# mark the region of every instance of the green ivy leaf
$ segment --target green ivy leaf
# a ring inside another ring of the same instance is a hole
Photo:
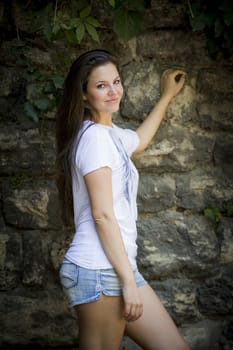
[[[228,26],[232,25],[233,23],[233,13],[226,13],[224,16],[224,23]]]
[[[55,34],[55,35],[59,32],[61,28],[60,23],[57,22],[59,21],[55,21],[55,22],[52,29],[53,34]]]
[[[37,73],[38,75],[37,80],[43,82],[47,82],[48,79],[47,76],[46,76],[42,74],[38,71]]]
[[[115,0],[108,0],[109,5],[114,8],[115,8]]]
[[[54,87],[51,81],[46,81],[43,85],[43,92],[45,93],[49,93],[53,92]]]
[[[39,110],[44,111],[48,110],[50,105],[50,100],[47,98],[41,98],[33,100],[33,105],[39,109]]]
[[[34,80],[32,83],[28,85],[27,97],[30,101],[36,97],[37,96],[41,96],[43,87],[42,88],[42,84],[36,82],[35,84]]]
[[[204,210],[204,215],[209,219],[212,221],[216,222],[217,223],[219,222],[221,218],[221,214],[218,208],[216,207],[211,207],[213,208],[208,208]]]
[[[89,16],[90,17],[87,17],[85,22],[93,26],[93,27],[97,27],[96,28],[100,26],[100,25],[99,21],[94,18]]]
[[[28,117],[29,116],[34,122],[38,122],[39,121],[38,114],[36,110],[33,105],[29,102],[25,102],[24,105],[24,109]]]
[[[68,43],[72,44],[76,44],[77,43],[77,39],[76,34],[73,30],[68,30],[70,31],[65,31],[64,33],[65,39],[66,39]]]
[[[61,75],[57,74],[53,74],[51,78],[55,87],[55,88],[60,89],[63,87],[64,79]]]
[[[67,30],[69,30],[73,27],[71,25],[67,25],[66,23],[61,22],[60,25],[61,28]]]
[[[72,18],[70,21],[70,27],[78,27],[82,23],[80,18]]]
[[[99,37],[97,32],[94,26],[91,25],[87,23],[85,23],[85,28],[86,26],[87,31],[94,41],[99,42]]]
[[[114,21],[113,28],[116,34],[125,41],[125,42],[139,34],[143,29],[144,21],[143,17],[140,13],[136,12],[130,11],[124,8],[119,8],[115,13],[114,17]]]
[[[85,28],[83,23],[79,24],[81,25],[76,29],[76,37],[79,44],[82,40],[84,36],[85,32]]]
[[[87,6],[87,7],[83,9],[80,13],[80,18],[84,18],[88,17],[91,11],[91,6]]]
[[[233,215],[233,202],[228,202],[225,206],[227,216],[232,217]]]

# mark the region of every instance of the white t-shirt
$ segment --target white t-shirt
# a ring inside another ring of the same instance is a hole
[[[114,211],[128,256],[130,263],[134,269],[136,266],[137,244],[136,245],[137,232],[136,225],[137,213],[136,200],[138,184],[138,173],[130,158],[129,158],[138,145],[139,141],[137,133],[128,129],[122,129],[114,125],[111,127],[86,121],[85,120],[77,138],[77,148],[75,156],[75,163],[72,169],[73,191],[75,234],[72,242],[66,254],[66,258],[72,262],[80,266],[91,269],[100,269],[111,268],[112,265],[105,253],[98,235],[92,215],[89,198],[84,180],[84,176],[89,173],[102,167],[109,167],[112,171],[112,186]]]

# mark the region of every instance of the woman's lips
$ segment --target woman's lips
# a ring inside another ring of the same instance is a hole
[[[117,98],[113,98],[115,99],[106,100],[107,103],[118,103],[119,99]]]

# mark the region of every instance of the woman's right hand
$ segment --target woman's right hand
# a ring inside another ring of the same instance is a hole
[[[182,70],[178,70],[168,69],[163,72],[163,73],[161,77],[161,97],[162,95],[167,96],[169,96],[169,99],[171,99],[179,93],[183,86],[185,82],[186,74],[186,72]]]
[[[93,218],[95,222],[97,231],[104,250],[116,272],[122,284],[124,307],[124,319],[128,322],[137,320],[142,314],[142,303],[135,280],[133,271],[127,255],[118,222],[117,222],[114,211],[112,191],[112,170],[108,167],[103,167],[89,173],[84,177],[88,192],[91,204]],[[108,230],[110,226],[112,230]]]
[[[124,315],[123,315],[126,321],[129,322],[135,321],[139,318],[140,318],[143,312],[143,306],[139,292],[135,283],[136,282],[128,284],[124,284],[122,289],[123,293],[124,305]]]

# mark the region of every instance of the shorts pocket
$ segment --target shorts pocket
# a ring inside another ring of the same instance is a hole
[[[63,263],[60,269],[59,276],[60,274],[60,279],[61,283],[64,288],[69,289],[73,287],[78,284],[79,270],[78,266],[72,263]]]

